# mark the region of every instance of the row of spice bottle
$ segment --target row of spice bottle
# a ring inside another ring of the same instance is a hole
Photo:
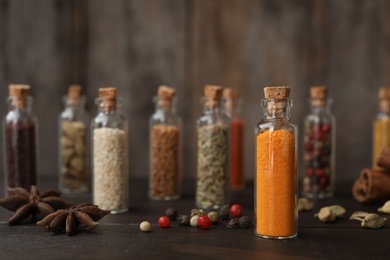
[[[256,159],[255,194],[256,232],[259,236],[275,238],[295,237],[297,230],[296,198],[297,194],[297,128],[290,121],[290,109],[293,101],[289,99],[290,87],[270,87],[265,89],[265,99],[261,101],[265,116],[262,121],[256,128]],[[234,112],[235,100],[232,92],[226,91],[225,109],[221,109],[222,87],[206,85],[204,91],[204,110],[197,123],[198,144],[197,181],[196,203],[199,208],[219,208],[229,203],[229,169],[234,173],[234,158],[238,159],[238,169],[242,173],[242,122],[237,122]],[[93,195],[95,204],[114,213],[126,211],[128,207],[127,130],[127,123],[117,111],[118,101],[116,88],[101,88],[97,100],[98,114],[92,121]],[[180,151],[181,131],[181,120],[176,116],[172,107],[172,101],[175,91],[169,87],[161,86],[155,99],[157,109],[150,119],[150,173],[149,196],[154,199],[176,199],[180,196],[181,155]],[[327,91],[325,87],[311,87],[311,113],[305,118],[304,157],[305,177],[303,181],[304,195],[311,197],[328,197],[333,194],[334,182],[334,151],[335,121],[329,110],[331,101],[327,98]],[[28,187],[36,182],[36,121],[31,114],[31,99],[28,85],[10,85],[10,110],[5,120],[6,185]],[[80,94],[80,86],[71,86],[65,100],[66,108],[60,116],[60,186],[63,191],[83,192],[88,190],[87,159],[87,127],[89,119],[83,108],[84,100]],[[381,112],[378,120],[388,119],[390,93],[382,88],[379,95],[381,102]],[[379,132],[386,132],[387,123],[381,123],[381,131],[377,130],[379,122],[375,122],[374,140],[378,139]],[[241,182],[231,182],[238,187],[242,187],[244,177],[240,176]],[[233,146],[239,144],[239,150],[229,149],[229,144]],[[238,135],[239,140],[228,140]],[[374,148],[381,144],[376,140]]]
[[[127,122],[117,110],[118,101],[116,88],[99,88],[99,97],[96,101],[98,112],[90,124],[90,118],[84,107],[85,101],[79,85],[71,85],[64,100],[65,108],[59,118],[59,186],[62,192],[80,193],[88,191],[89,123],[92,130],[92,149],[91,153],[93,178],[92,182],[94,203],[114,213],[125,211],[128,207],[127,131]],[[222,112],[220,105],[222,88],[217,86],[205,86],[204,114],[198,123],[199,129],[199,138],[198,147],[200,155],[198,170],[197,203],[199,207],[220,207],[228,203],[229,178],[232,188],[243,188],[244,182],[242,167],[242,145],[243,123],[236,115],[237,97],[233,91],[225,89],[226,107]],[[155,99],[156,109],[150,120],[150,165],[149,198],[160,200],[178,199],[180,195],[181,169],[181,121],[175,113],[172,104],[175,92],[172,88],[161,86]],[[37,182],[36,150],[37,146],[37,121],[31,112],[30,85],[9,85],[9,110],[5,120],[6,132],[5,130],[6,187],[23,187],[27,189]],[[236,126],[236,136],[232,135],[236,148],[230,150],[228,144],[230,122]],[[232,175],[229,176],[229,156]]]

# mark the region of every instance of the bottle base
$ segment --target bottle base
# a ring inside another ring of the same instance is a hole
[[[115,215],[116,214],[123,213],[128,211],[128,208],[123,208],[125,209],[112,210],[111,209],[110,214]]]
[[[320,199],[331,198],[333,197],[333,193],[317,193],[319,194],[311,193],[305,193],[304,191],[303,196],[311,199],[316,199],[316,198]]]
[[[149,198],[153,200],[160,201],[165,201],[178,200],[180,197],[180,195],[168,196],[157,196],[149,195]]]
[[[86,186],[82,186],[84,187],[76,188],[60,187],[60,191],[63,193],[68,194],[76,194],[87,193],[89,192],[89,188]]]
[[[266,239],[280,240],[289,239],[295,238],[297,235],[297,233],[294,234],[289,236],[272,236],[259,234],[256,232],[255,231],[255,235],[258,237]]]

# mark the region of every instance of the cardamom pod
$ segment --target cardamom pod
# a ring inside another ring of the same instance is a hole
[[[356,220],[363,221],[364,219],[369,213],[360,211],[357,211],[353,212],[352,216],[351,214],[350,220]]]
[[[385,225],[386,219],[387,218],[383,218],[378,215],[374,213],[370,213],[365,217],[361,223],[362,227],[375,228],[380,228]]]
[[[388,201],[380,208],[378,208],[378,211],[384,213],[390,214],[390,200]]]
[[[312,209],[313,209],[314,205],[315,204],[306,198],[299,198],[298,201],[298,207],[297,205],[298,212],[304,211],[308,211]]]
[[[324,207],[320,209],[319,213],[315,214],[315,217],[319,217],[317,218],[322,222],[333,222],[336,218],[336,216],[329,207]]]
[[[191,212],[190,216],[192,217],[195,216],[201,216],[205,215],[204,211],[201,209],[192,209]]]
[[[340,218],[341,217],[345,214],[346,210],[341,206],[337,205],[336,205],[329,206],[330,209],[336,217]]]

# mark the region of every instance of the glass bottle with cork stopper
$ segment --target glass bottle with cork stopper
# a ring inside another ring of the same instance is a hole
[[[330,107],[332,104],[332,100],[328,96],[326,86],[314,86],[310,88],[310,97],[311,113],[305,117],[304,158],[305,176],[303,180],[303,195],[310,198],[327,198],[332,196],[334,192],[335,174],[335,138],[336,124],[334,116],[330,113]]]
[[[264,113],[263,120],[255,127],[256,139],[256,163],[255,186],[255,232],[257,236],[265,238],[279,239],[294,238],[297,234],[297,218],[298,214],[297,209],[297,126],[291,123],[290,118],[290,109],[292,106],[292,101],[289,97],[291,88],[286,86],[264,87],[265,98],[261,103]]]
[[[92,121],[92,152],[93,174],[93,203],[101,208],[105,210],[110,210],[112,214],[124,212],[128,210],[129,198],[129,187],[127,137],[128,130],[126,121],[117,109],[118,104],[117,91],[115,87],[99,88],[99,98],[95,99],[98,106],[98,111],[96,116]]]
[[[8,99],[9,105],[9,110],[3,121],[4,125],[4,146],[5,170],[5,187],[21,187],[30,190],[30,185],[37,185],[37,121],[31,110],[32,102],[32,97],[29,95],[30,91],[30,86],[21,84],[9,84],[9,95]]]
[[[176,114],[172,106],[173,99],[175,94],[175,90],[167,86],[160,86],[158,89],[158,93],[154,100],[156,105],[156,109],[150,120],[150,165],[149,188],[149,198],[157,200],[169,200],[178,199],[180,195],[181,169],[181,146],[180,142],[181,132],[181,120]]]
[[[88,139],[87,134],[89,127],[90,118],[85,108],[85,97],[81,95],[81,85],[69,85],[68,91],[68,95],[64,97],[65,110],[60,115],[58,120],[59,128],[59,136],[58,140],[59,144],[59,187],[62,192],[69,193],[80,193],[88,191],[88,156],[87,151],[88,146],[87,141]]]
[[[378,158],[381,152],[384,147],[390,147],[390,87],[381,87],[378,92],[379,106],[379,110],[375,118],[373,125],[373,160],[373,168],[380,168],[376,164]]]
[[[224,88],[223,92],[224,106],[225,113],[229,116],[230,120],[230,188],[237,190],[245,188],[245,181],[243,167],[243,159],[244,125],[244,121],[241,116],[241,112],[242,100],[239,93],[238,89],[228,88]]]
[[[209,209],[217,209],[229,204],[230,197],[229,186],[229,119],[221,110],[221,99],[223,88],[219,86],[210,85],[206,85],[204,89],[204,96],[203,100],[204,106],[203,113],[197,122],[197,167],[196,204],[198,208]]]

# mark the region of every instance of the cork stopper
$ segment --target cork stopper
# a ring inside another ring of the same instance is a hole
[[[273,99],[280,100],[289,98],[290,92],[291,92],[291,88],[287,86],[275,86],[271,87],[265,87],[264,90],[264,94],[266,99]]]
[[[378,99],[380,100],[384,99],[388,99],[389,101],[390,97],[390,87],[380,87],[379,91],[378,92]]]
[[[204,89],[204,93],[206,100],[206,106],[210,108],[214,108],[218,106],[221,98],[222,96],[223,89],[221,86],[213,85],[205,85]]]
[[[27,104],[27,100],[29,96],[30,88],[31,88],[30,85],[20,84],[10,84],[9,87],[9,96],[12,100],[12,105],[17,107],[18,108],[25,108]]]
[[[311,102],[313,106],[325,106],[327,97],[327,91],[328,91],[326,86],[312,86],[310,89]]]
[[[99,88],[99,97],[101,100],[100,106],[102,111],[115,111],[116,109],[117,93],[117,89],[113,87],[107,87],[105,88]]]
[[[81,92],[81,85],[75,84],[73,84],[69,86],[68,91],[68,97],[69,103],[74,104],[78,104],[80,102]]]
[[[159,98],[158,101],[159,101],[159,105],[165,108],[170,108],[171,106],[172,100],[176,92],[173,88],[164,85],[160,85],[158,89],[158,93],[157,94]]]

